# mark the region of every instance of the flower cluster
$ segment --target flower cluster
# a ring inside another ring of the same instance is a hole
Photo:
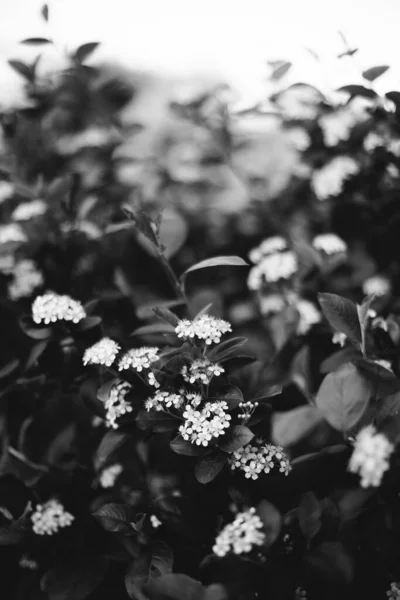
[[[321,314],[314,305],[314,304],[304,299],[299,299],[296,303],[296,307],[299,317],[297,328],[297,333],[300,335],[305,335],[310,329],[314,325],[321,321]]]
[[[31,516],[31,520],[33,525],[33,530],[36,535],[51,535],[58,532],[58,530],[71,525],[74,519],[74,516],[66,511],[61,503],[55,499],[51,499],[44,504],[38,504],[34,512]]]
[[[36,561],[32,559],[28,556],[27,555],[23,555],[19,561],[19,565],[21,568],[25,568],[31,570],[37,570],[39,565],[38,565],[37,561]]]
[[[205,341],[208,346],[213,343],[217,344],[220,342],[222,335],[231,331],[231,324],[223,320],[207,314],[203,314],[191,321],[187,319],[180,320],[175,329],[178,338],[197,338]]]
[[[347,340],[347,336],[345,333],[339,332],[335,332],[332,337],[332,343],[337,344],[339,344],[343,348]]]
[[[35,217],[42,216],[46,212],[47,208],[46,204],[43,200],[37,199],[29,202],[21,203],[17,207],[13,212],[11,218],[15,221],[27,221]]]
[[[107,426],[116,429],[118,428],[117,419],[124,414],[132,412],[133,409],[131,405],[126,402],[125,397],[132,388],[132,387],[128,382],[120,381],[113,385],[110,391],[109,396],[104,403],[106,411],[106,422]]]
[[[183,438],[193,444],[207,446],[212,439],[223,435],[230,424],[231,416],[227,414],[228,406],[225,401],[218,401],[213,403],[207,402],[201,410],[196,410],[196,408],[190,405],[186,406],[182,416],[185,420],[184,424],[180,426],[179,430]]]
[[[252,415],[255,410],[259,405],[259,403],[257,402],[247,401],[245,402],[240,402],[238,406],[241,410],[241,412],[238,416],[238,418],[247,420]]]
[[[400,587],[398,583],[396,582],[391,582],[390,587],[390,588],[386,593],[387,598],[390,600],[400,600]]]
[[[70,321],[76,324],[86,317],[85,311],[81,303],[73,299],[67,295],[59,295],[53,292],[49,292],[41,296],[38,296],[34,301],[32,307],[32,318],[35,323],[40,324],[42,321],[47,324],[62,320],[66,321]]]
[[[266,316],[276,314],[280,312],[285,308],[286,304],[284,296],[277,294],[270,294],[266,295],[262,295],[259,301],[259,305],[261,314]]]
[[[285,280],[289,279],[294,275],[298,268],[298,263],[297,258],[294,252],[288,250],[283,252],[279,252],[265,256],[256,266],[251,269],[248,279],[248,285],[250,290],[257,290],[261,289],[264,283],[275,283],[281,280]]]
[[[256,445],[248,444],[233,453],[229,459],[229,463],[232,470],[238,469],[244,472],[246,478],[250,478],[254,480],[258,479],[259,475],[263,473],[268,474],[272,469],[277,468],[282,473],[287,476],[291,470],[290,462],[284,452],[282,447],[270,444],[262,445]]]
[[[0,225],[0,244],[15,243],[22,243],[27,241],[27,237],[19,224],[11,223],[7,225]]]
[[[122,465],[118,463],[110,466],[104,469],[101,474],[99,479],[101,487],[106,488],[113,487],[118,476],[122,473],[123,469]]]
[[[150,515],[150,520],[152,527],[156,529],[162,525],[162,523],[158,518],[156,515]]]
[[[263,524],[260,518],[256,513],[255,507],[238,514],[232,523],[226,525],[217,537],[212,551],[219,557],[223,557],[230,552],[237,554],[241,554],[250,552],[254,546],[262,546],[265,540],[265,535],[263,531]]]
[[[184,404],[185,400],[182,394],[171,393],[166,391],[157,391],[153,397],[147,399],[145,403],[145,407],[147,411],[153,410],[160,411],[166,408],[180,408]]]
[[[376,275],[371,277],[364,281],[362,289],[364,294],[368,296],[373,295],[379,297],[384,296],[391,291],[391,285],[389,279],[381,275]]]
[[[331,233],[322,234],[315,237],[312,243],[315,249],[323,252],[329,255],[333,254],[346,253],[347,251],[347,245],[340,237],[335,234]]]
[[[250,260],[255,264],[259,263],[265,256],[286,250],[288,246],[286,241],[283,237],[279,236],[273,236],[266,239],[256,248],[252,249],[249,255]]]
[[[362,429],[357,436],[354,445],[354,449],[348,467],[351,472],[360,474],[361,480],[361,486],[365,488],[370,486],[377,487],[380,485],[383,475],[389,468],[389,460],[394,448],[385,435],[378,433],[374,427],[371,425]]]
[[[90,364],[103,365],[110,367],[114,362],[117,355],[120,350],[120,346],[113,340],[107,337],[105,337],[86,350],[83,356],[83,364],[86,365]]]
[[[359,166],[355,160],[347,156],[337,156],[322,168],[316,171],[312,178],[312,187],[318,199],[322,201],[329,197],[338,195],[342,190],[344,181],[359,171]]]
[[[4,180],[0,181],[0,202],[2,202],[8,199],[14,195],[14,185],[7,181]]]
[[[8,288],[10,299],[17,300],[20,298],[30,296],[37,287],[41,286],[44,282],[43,275],[37,268],[33,260],[26,259],[15,263],[13,274],[13,279]]]
[[[131,368],[139,372],[150,368],[151,364],[159,359],[159,347],[149,347],[145,346],[140,348],[132,348],[125,353],[120,360],[118,366],[118,371],[126,370]]]
[[[185,365],[182,369],[181,373],[185,381],[192,384],[199,382],[203,384],[208,385],[213,377],[214,376],[218,376],[224,372],[224,368],[217,364],[213,364],[207,359],[199,359],[194,361],[189,366],[189,367]]]

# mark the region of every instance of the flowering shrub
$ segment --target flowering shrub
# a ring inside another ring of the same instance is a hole
[[[291,173],[271,187],[247,165],[245,149],[263,154],[239,126],[247,116],[235,113],[219,89],[194,101],[172,104],[179,134],[161,143],[162,155],[148,160],[121,158],[128,129],[121,110],[134,99],[133,89],[114,79],[105,83],[100,69],[85,64],[98,45],[90,42],[72,52],[66,70],[44,81],[36,72],[36,65],[14,60],[10,64],[26,81],[27,106],[2,114],[4,142],[0,187],[0,287],[2,335],[0,346],[0,543],[9,598],[62,600],[105,599],[169,600],[326,599],[363,597],[396,598],[400,595],[399,535],[400,333],[398,274],[399,92],[380,97],[369,85],[346,86],[347,103],[337,104],[303,85],[281,90],[269,100],[281,118],[281,133],[290,139]],[[385,71],[378,66],[363,73],[368,83]],[[279,81],[288,64],[274,64],[273,79]],[[42,46],[51,41],[35,37],[24,43]],[[144,132],[135,124],[132,143]]]

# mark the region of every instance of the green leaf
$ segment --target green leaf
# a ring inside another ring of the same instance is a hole
[[[12,69],[27,80],[32,82],[33,74],[31,67],[28,65],[19,60],[8,60],[8,64],[10,65]]]
[[[341,520],[344,523],[357,519],[362,512],[366,509],[370,499],[374,494],[374,490],[357,487],[358,488],[345,490],[336,500],[336,504],[338,508]]]
[[[172,326],[174,329],[178,324],[179,322],[179,318],[173,313],[168,309],[164,307],[155,307],[157,308],[153,308],[153,311],[156,316],[160,319],[166,322]]]
[[[275,507],[275,506],[266,500],[262,500],[258,505],[256,509],[258,515],[263,523],[265,536],[265,541],[264,545],[268,548],[275,542],[279,535],[281,530],[282,522],[281,516],[279,512]]]
[[[49,18],[49,9],[47,4],[44,4],[41,10],[41,14],[46,22],[48,22]]]
[[[174,574],[165,575],[155,580],[151,580],[144,588],[146,595],[151,600],[206,600],[204,596],[203,587],[201,583],[184,574]],[[212,597],[207,600],[215,600]],[[218,600],[223,600],[220,596]]]
[[[310,434],[322,420],[322,415],[319,410],[312,406],[301,406],[286,412],[277,412],[272,415],[272,439],[275,444],[285,447],[296,444]]]
[[[387,71],[390,67],[385,65],[381,66],[372,67],[364,71],[363,71],[362,75],[367,81],[371,82],[375,80]]]
[[[110,503],[104,505],[96,511],[93,515],[106,531],[113,532],[129,532],[132,528],[131,523],[136,518],[132,508],[128,505],[122,504]]]
[[[49,600],[82,600],[90,595],[100,584],[106,575],[108,568],[108,561],[103,557],[80,557],[62,566],[52,569],[45,574],[41,581],[41,590],[45,592],[49,595]]]
[[[362,341],[360,323],[356,304],[349,300],[335,294],[319,293],[318,297],[321,308],[324,315],[334,330],[345,334],[351,342],[359,349]]]
[[[154,323],[148,325],[142,326],[134,330],[130,335],[133,336],[144,336],[148,335],[169,334],[174,334],[176,329],[167,323]]]
[[[181,435],[179,435],[171,441],[170,446],[175,453],[187,456],[202,456],[207,453],[208,449],[203,446],[199,446],[188,441],[183,439]]]
[[[173,564],[173,554],[171,549],[168,545],[161,541],[156,541],[150,548],[135,559],[130,566],[125,576],[125,586],[128,593],[129,597],[138,600],[143,600],[148,597],[143,594],[143,588],[146,584],[151,583],[155,580],[166,575],[171,572]]]
[[[38,46],[42,45],[51,44],[53,43],[52,40],[46,38],[38,37],[34,37],[32,38],[27,38],[21,41],[20,43],[22,44],[34,46]]]
[[[155,432],[165,432],[173,430],[178,428],[179,421],[173,416],[168,413],[161,411],[152,411],[148,412],[145,410],[141,410],[136,419],[137,424],[140,429],[151,429]]]
[[[207,352],[207,356],[210,360],[215,361],[219,361],[229,356],[242,346],[248,342],[248,338],[244,337],[234,337],[222,342]]]
[[[196,478],[200,483],[205,484],[209,483],[221,472],[228,457],[222,452],[217,452],[205,458],[198,462],[195,468],[195,474]]]
[[[304,536],[308,539],[312,539],[319,531],[321,527],[321,520],[322,512],[320,502],[313,492],[310,491],[303,494],[300,504],[297,510],[297,514],[300,528]]]
[[[19,367],[20,362],[18,359],[14,359],[8,363],[3,367],[0,370],[0,379],[4,378],[6,377],[12,373]]]
[[[97,394],[97,399],[101,401],[103,403],[107,402],[109,398],[111,390],[115,384],[118,380],[114,378],[105,383],[98,389]]]
[[[188,274],[194,271],[206,268],[221,266],[249,266],[248,263],[241,258],[237,256],[220,256],[204,260],[194,265],[186,270],[180,277],[181,281],[183,282]]]
[[[346,85],[336,90],[340,92],[345,92],[349,94],[353,97],[358,96],[373,99],[377,97],[377,93],[373,90],[364,86],[360,85]]]
[[[375,420],[378,427],[381,424],[387,419],[394,416],[400,414],[400,392],[398,392],[381,399],[377,404],[376,415]]]
[[[356,359],[361,357],[361,353],[353,347],[347,347],[349,348],[344,348],[336,352],[330,356],[321,363],[320,371],[323,375],[336,370],[345,363],[352,362]]]
[[[42,326],[36,325],[29,316],[23,316],[20,320],[20,325],[25,334],[33,339],[39,340],[43,340],[51,338],[52,333],[52,329],[50,325]]]
[[[45,462],[50,465],[59,466],[65,458],[74,448],[74,441],[77,433],[76,429],[76,425],[72,423],[63,428],[49,444],[45,457]]]
[[[103,319],[99,316],[88,316],[81,321],[76,326],[78,330],[85,331],[101,325]]]
[[[231,385],[222,389],[218,394],[218,398],[225,401],[229,405],[229,409],[233,409],[237,407],[239,403],[244,401],[244,397],[242,391],[236,386]]]
[[[329,423],[336,429],[345,434],[354,427],[358,422],[367,408],[372,391],[370,382],[364,377],[359,372],[353,364],[347,363],[341,367],[336,372],[328,374],[323,381],[318,391],[316,399],[316,405]]]
[[[220,449],[225,452],[230,453],[235,451],[249,443],[254,437],[254,435],[251,430],[247,427],[238,425],[230,428],[223,441],[220,445]]]
[[[392,372],[371,360],[363,358],[357,358],[352,361],[362,374],[370,383],[373,396],[379,399],[388,395],[390,395],[400,391],[400,381]]]
[[[95,470],[99,472],[107,462],[111,455],[123,445],[129,438],[129,434],[118,431],[108,431],[104,436],[101,441],[95,453],[93,461]]]
[[[48,346],[49,342],[48,340],[42,340],[34,345],[31,350],[28,357],[25,367],[25,369],[29,369],[30,367],[35,365],[40,357],[44,352]]]
[[[325,582],[336,585],[341,584],[348,584],[352,581],[354,574],[354,567],[353,562],[343,545],[339,542],[324,542],[312,551],[309,555],[305,557],[305,565],[308,571]]]
[[[78,47],[75,53],[73,58],[78,62],[81,63],[85,60],[96,50],[100,43],[101,42],[89,42],[91,43],[86,43]]]
[[[289,62],[283,62],[283,63],[276,67],[273,71],[270,77],[272,81],[279,81],[290,69],[293,63]]]

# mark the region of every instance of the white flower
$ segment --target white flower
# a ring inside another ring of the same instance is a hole
[[[263,523],[256,513],[255,508],[250,508],[249,510],[239,513],[231,524],[226,525],[217,537],[213,547],[213,551],[217,556],[222,557],[231,552],[237,554],[241,554],[250,552],[254,546],[261,546],[265,540],[265,535],[263,531]]]
[[[364,148],[367,152],[371,152],[375,150],[376,148],[385,146],[385,138],[381,135],[377,133],[372,131],[366,136],[363,143],[364,147]]]
[[[145,403],[145,407],[147,411],[153,410],[160,411],[166,408],[180,408],[183,404],[185,400],[182,394],[171,393],[164,391],[157,391],[154,396],[147,399]]]
[[[348,466],[350,472],[359,474],[361,478],[361,486],[365,488],[370,486],[377,487],[380,485],[383,475],[389,468],[389,459],[395,447],[388,440],[385,435],[378,433],[374,427],[370,425],[362,429],[357,436],[354,445],[354,450]]]
[[[67,512],[59,501],[55,499],[51,499],[44,504],[38,504],[34,512],[31,516],[31,520],[33,525],[33,530],[36,535],[51,535],[58,532],[58,530],[71,525],[74,519],[74,516]]]
[[[388,143],[388,150],[397,157],[399,157],[400,155],[400,139],[390,139]]]
[[[15,266],[13,273],[13,281],[9,284],[8,289],[10,298],[14,300],[24,297],[30,296],[35,289],[44,283],[43,275],[37,268],[35,264],[32,260],[27,259],[19,261]]]
[[[340,142],[348,139],[353,128],[356,124],[360,122],[363,115],[366,116],[366,112],[354,111],[354,106],[350,105],[341,108],[330,114],[324,115],[319,119],[319,123],[323,132],[325,144],[329,147],[335,146]]]
[[[270,294],[265,296],[264,295],[259,298],[259,305],[261,313],[264,315],[276,314],[280,312],[284,309],[286,304],[285,300],[283,296],[279,294]]]
[[[286,130],[286,136],[290,143],[296,150],[300,152],[304,152],[310,145],[310,139],[309,135],[303,128],[299,127],[291,127]]]
[[[26,242],[27,238],[24,232],[19,224],[11,223],[7,225],[0,225],[0,244],[13,243],[19,243]]]
[[[397,582],[393,582],[390,584],[390,588],[386,593],[386,595],[389,600],[400,600],[400,586]]]
[[[25,568],[31,570],[37,570],[38,568],[38,562],[30,558],[26,555],[23,555],[19,561],[19,565],[21,568]]]
[[[205,340],[206,344],[219,343],[222,335],[231,331],[231,325],[226,321],[207,314],[204,314],[192,321],[186,319],[180,320],[175,329],[178,338],[192,338],[197,337],[198,339]]]
[[[298,312],[299,316],[299,320],[297,326],[297,333],[300,335],[305,335],[310,329],[314,325],[321,321],[321,314],[314,305],[314,304],[304,299],[299,299],[296,304],[296,308]]]
[[[11,215],[12,220],[17,221],[26,221],[31,219],[42,215],[46,212],[47,208],[46,204],[43,200],[37,199],[29,202],[25,202],[18,205]]]
[[[183,438],[193,444],[207,446],[213,438],[225,434],[225,429],[229,427],[230,423],[231,417],[227,412],[229,407],[225,401],[212,402],[207,402],[201,410],[197,410],[193,406],[187,405],[183,413],[184,424],[180,426],[179,430]]]
[[[100,476],[100,485],[105,488],[113,487],[118,476],[122,473],[123,469],[122,465],[118,463],[105,468],[102,472]]]
[[[133,348],[123,355],[119,362],[118,367],[119,371],[131,368],[140,373],[143,369],[149,369],[152,363],[157,361],[159,358],[159,347],[142,347],[140,348]]]
[[[11,273],[15,265],[15,257],[10,254],[6,254],[8,255],[4,255],[0,256],[0,272],[7,274]]]
[[[313,241],[313,245],[316,250],[322,251],[329,255],[339,253],[347,253],[347,246],[345,242],[339,237],[335,234],[331,233],[327,233],[316,236]]]
[[[287,242],[283,237],[279,236],[272,236],[272,237],[265,239],[259,246],[255,248],[249,253],[249,257],[251,261],[255,264],[259,263],[262,258],[270,254],[274,254],[287,249]]]
[[[83,363],[85,366],[91,364],[104,365],[110,367],[113,363],[117,355],[120,350],[120,346],[113,340],[107,337],[104,337],[98,342],[86,350],[83,357]]]
[[[153,528],[157,528],[161,526],[162,524],[162,522],[158,519],[156,515],[150,515],[150,521]]]
[[[345,156],[339,156],[332,159],[330,162],[320,169],[314,172],[311,183],[313,189],[316,195],[319,200],[324,200],[331,196],[337,196],[342,190],[344,181],[359,171],[359,167],[356,161],[352,158]]]
[[[248,279],[248,286],[250,290],[258,290],[262,287],[264,283],[274,283],[283,279],[288,279],[294,275],[298,268],[298,263],[296,255],[291,251],[286,251],[284,252],[275,253],[264,257],[261,262],[251,269]]]
[[[153,372],[150,371],[147,376],[147,378],[149,385],[154,386],[152,387],[158,388],[160,387],[160,383],[157,380]]]
[[[0,203],[4,201],[13,196],[15,190],[14,185],[7,181],[3,180],[1,181],[0,182]]]
[[[244,472],[246,478],[250,478],[254,480],[258,479],[259,475],[263,473],[268,474],[275,468],[285,475],[288,475],[291,470],[290,462],[284,452],[282,447],[269,444],[264,444],[255,445],[249,444],[232,453],[228,461],[232,470],[238,469]]]
[[[363,286],[363,293],[366,295],[374,295],[379,297],[388,294],[391,290],[391,285],[389,280],[387,277],[380,275],[376,275],[371,277],[364,281]]]
[[[119,381],[113,385],[110,391],[108,399],[104,403],[106,411],[106,422],[107,426],[116,429],[118,428],[117,419],[124,414],[132,412],[133,409],[131,405],[126,402],[125,397],[133,387],[128,383],[123,381]]]
[[[74,323],[78,323],[87,316],[81,303],[73,299],[67,295],[59,295],[53,292],[49,292],[37,297],[32,304],[32,318],[35,323],[40,324],[42,321],[47,324],[61,320],[70,321]]]
[[[112,138],[112,135],[108,129],[99,127],[95,127],[93,126],[82,132],[76,134],[65,136],[57,142],[57,149],[62,154],[72,154],[84,148],[95,147],[101,147],[107,145]]]
[[[341,332],[335,332],[332,337],[332,343],[335,344],[339,344],[343,348],[347,340],[347,335]]]
[[[224,368],[217,364],[212,363],[207,359],[198,359],[188,366],[184,366],[181,371],[182,376],[186,382],[193,384],[197,382],[207,385],[209,384],[213,376],[218,376],[224,372]]]

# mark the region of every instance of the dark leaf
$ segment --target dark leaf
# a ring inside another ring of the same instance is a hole
[[[67,455],[73,451],[76,434],[76,425],[73,423],[61,430],[57,436],[51,442],[47,450],[44,461],[50,465],[59,466]]]
[[[8,64],[10,65],[12,69],[29,81],[31,81],[33,76],[32,70],[30,66],[18,60],[8,60]]]
[[[78,62],[81,63],[85,60],[96,50],[99,45],[99,42],[92,42],[90,43],[86,43],[78,47],[74,55],[74,59]]]
[[[215,361],[219,361],[234,353],[240,347],[247,343],[248,339],[245,337],[234,337],[223,342],[219,344],[211,350],[207,352],[208,359]]]
[[[50,39],[38,37],[33,37],[35,38],[27,38],[21,41],[20,43],[27,45],[38,46],[42,45],[51,44],[53,43]]]
[[[203,587],[201,583],[184,574],[177,574],[173,574],[165,575],[157,579],[151,580],[144,588],[146,595],[151,600],[205,600],[203,594]],[[209,600],[214,600],[214,598],[210,598]]]
[[[357,349],[361,346],[361,332],[357,308],[356,304],[349,300],[337,295],[324,293],[318,295],[319,302],[324,315],[334,330],[345,334],[351,342],[355,345]]]
[[[265,536],[265,546],[270,547],[275,542],[279,535],[281,530],[282,521],[280,513],[275,507],[275,506],[266,500],[262,500],[258,505],[256,509],[258,515],[263,523]]]
[[[330,356],[321,363],[320,369],[321,373],[326,374],[336,370],[341,366],[346,363],[351,362],[355,359],[361,357],[361,353],[353,347],[347,347],[349,348],[344,348],[336,352]]]
[[[41,14],[46,22],[48,22],[49,18],[49,9],[47,4],[44,4],[41,10]]]
[[[43,326],[37,325],[32,321],[30,317],[21,317],[20,322],[21,328],[27,336],[37,340],[44,340],[50,338],[52,334],[51,326]]]
[[[145,409],[139,412],[136,420],[137,424],[140,429],[151,429],[155,432],[165,432],[173,430],[178,428],[178,422],[176,418],[169,414],[162,411],[153,411],[147,412]]]
[[[157,307],[153,309],[154,314],[160,319],[166,322],[172,326],[174,328],[178,325],[179,321],[179,318],[173,313],[168,309],[164,307]]]
[[[241,258],[236,256],[221,256],[205,260],[198,263],[187,269],[180,277],[181,281],[183,282],[188,274],[194,271],[206,268],[221,266],[249,266],[248,263]]]
[[[336,372],[328,374],[323,381],[318,391],[316,399],[316,404],[327,421],[336,429],[344,433],[352,429],[359,421],[368,406],[372,391],[371,383],[364,377],[359,372],[353,364],[347,363],[341,367]]]
[[[129,597],[138,600],[143,600],[148,597],[143,594],[143,588],[146,584],[150,584],[155,581],[171,572],[173,564],[173,554],[171,549],[168,545],[161,541],[156,541],[147,551],[143,553],[134,560],[128,570],[125,576],[125,584]]]
[[[338,89],[337,91],[349,93],[351,97],[358,96],[368,98],[377,98],[377,93],[373,90],[364,86],[360,85],[347,85]]]
[[[183,439],[181,435],[178,435],[175,439],[171,441],[170,446],[173,451],[178,454],[189,456],[202,456],[207,453],[207,449],[203,446],[199,446],[188,441]]]
[[[227,453],[231,453],[235,451],[249,443],[254,437],[254,435],[251,430],[247,427],[238,425],[230,428],[223,441],[220,445],[220,449]]]
[[[220,393],[218,394],[218,398],[223,399],[228,405],[230,409],[234,409],[238,406],[241,401],[242,403],[244,399],[242,391],[237,387],[232,385],[222,389]]]
[[[305,564],[307,568],[312,574],[325,582],[330,583],[335,585],[340,584],[348,584],[352,581],[354,573],[354,567],[353,562],[343,545],[339,542],[324,542],[312,551],[309,555],[305,557]]]
[[[41,355],[42,355],[48,346],[48,340],[43,340],[34,345],[31,350],[26,363],[25,368],[28,369],[36,364]]]
[[[363,71],[362,76],[368,81],[372,82],[386,72],[390,67],[388,66],[376,66]]]
[[[272,81],[279,81],[290,69],[293,63],[289,62],[284,62],[275,68],[270,76]]]
[[[0,370],[0,379],[1,379],[6,377],[12,373],[18,368],[20,363],[18,359],[14,359],[8,363],[3,367]]]
[[[167,323],[154,323],[148,325],[142,326],[138,328],[132,332],[131,336],[143,336],[147,335],[168,334],[174,334],[176,329]]]
[[[47,572],[43,577],[41,581],[41,589],[49,595],[49,600],[82,600],[90,595],[100,584],[107,573],[108,563],[104,557],[97,557],[80,557],[74,561],[55,568]]]
[[[81,321],[80,321],[78,325],[77,324],[77,329],[83,331],[91,329],[102,324],[102,318],[99,316],[88,316]]]
[[[322,415],[318,409],[313,406],[305,405],[307,406],[301,406],[286,412],[277,412],[272,415],[272,438],[274,443],[284,447],[296,444],[310,434],[321,421]]]
[[[322,512],[320,502],[313,492],[304,493],[299,506],[297,510],[297,514],[300,528],[303,534],[306,538],[311,539],[319,532],[321,525],[321,518]]]
[[[132,529],[131,522],[134,522],[135,516],[132,507],[124,504],[109,503],[104,505],[96,511],[93,515],[106,531],[115,532],[127,532]]]
[[[0,527],[0,547],[3,546],[17,545],[21,543],[24,539],[24,532],[20,530],[13,529],[10,527]]]
[[[370,498],[374,494],[374,490],[358,487],[355,489],[349,489],[342,493],[339,498],[336,499],[336,504],[339,510],[340,517],[343,523],[357,519],[366,507]]]
[[[210,483],[221,471],[228,457],[222,452],[217,452],[203,459],[198,462],[195,468],[195,474],[196,478],[200,483],[205,484]]]
[[[119,431],[108,431],[104,436],[100,443],[94,456],[94,467],[96,471],[101,470],[106,463],[114,452],[118,449],[129,439],[129,435],[127,433],[123,433]]]
[[[387,419],[400,414],[400,392],[396,393],[388,396],[381,399],[377,404],[376,415],[375,419],[378,426],[383,423]]]

